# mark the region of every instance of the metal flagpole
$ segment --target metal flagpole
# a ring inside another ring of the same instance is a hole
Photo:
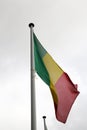
[[[44,130],[47,130],[46,121],[45,122],[46,116],[43,116],[44,126]]]
[[[30,55],[31,59],[30,58],[31,62],[31,130],[36,130],[36,109],[35,96],[35,74],[34,67],[35,69],[34,64],[34,50],[33,37],[33,30],[34,24],[32,23],[29,24],[30,30],[30,53],[31,57]]]

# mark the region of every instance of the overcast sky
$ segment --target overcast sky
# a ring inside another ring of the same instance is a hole
[[[43,121],[42,116],[45,115],[48,117],[46,119],[48,130],[87,130],[87,73],[87,14],[87,0],[0,0],[0,130],[30,130],[30,36],[30,30],[28,26],[29,23],[32,22],[35,24],[34,31],[38,38],[45,48],[51,55],[57,63],[61,66],[64,71],[68,73],[73,82],[78,84],[78,90],[80,91],[80,95],[77,98],[71,110],[67,120],[66,124],[61,123],[56,120],[55,115],[52,97],[48,86],[36,75],[35,80],[36,88],[37,122],[37,130],[43,130]]]

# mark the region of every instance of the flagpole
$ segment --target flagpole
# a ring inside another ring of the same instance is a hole
[[[45,118],[46,120],[46,116],[43,116],[44,126],[44,130],[47,130],[46,123]]]
[[[32,23],[29,24],[30,30],[30,53],[31,57],[30,55],[31,59],[30,57],[31,63],[31,130],[36,130],[36,108],[35,95],[35,74],[34,67],[35,69],[34,65],[35,67],[34,62],[34,50],[33,37],[33,30],[34,24]]]

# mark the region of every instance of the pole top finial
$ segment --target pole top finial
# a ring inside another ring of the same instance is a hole
[[[43,119],[46,119],[46,116],[43,116]]]
[[[30,22],[29,27],[34,27],[34,25],[35,24],[31,23]]]

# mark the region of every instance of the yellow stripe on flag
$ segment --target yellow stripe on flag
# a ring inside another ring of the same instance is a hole
[[[59,67],[48,53],[46,53],[46,54],[43,58],[44,63],[49,74],[51,82],[52,80],[53,85],[55,85],[55,84],[61,76],[63,74],[63,70]]]

